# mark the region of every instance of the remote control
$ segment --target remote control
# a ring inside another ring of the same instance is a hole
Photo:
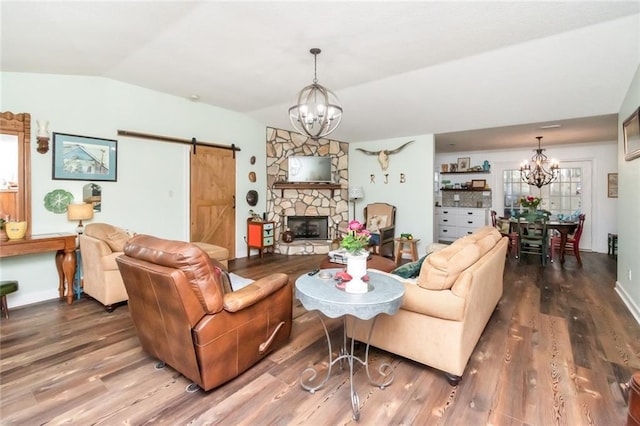
[[[312,276],[317,274],[320,270],[319,269],[315,269],[307,274],[310,276]]]

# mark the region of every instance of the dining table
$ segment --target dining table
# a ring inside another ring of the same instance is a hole
[[[568,239],[568,235],[576,229],[578,225],[578,221],[554,220],[548,220],[547,223],[547,228],[555,230],[559,233],[561,238],[559,256],[560,254],[560,263],[564,265],[565,257],[565,249],[566,243]],[[510,218],[510,227],[511,231],[517,231],[514,226],[518,224],[518,219]],[[526,223],[526,219],[520,218],[520,223]]]

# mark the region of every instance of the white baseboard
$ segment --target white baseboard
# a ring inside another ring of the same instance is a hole
[[[636,305],[632,298],[628,294],[624,288],[617,280],[616,283],[615,290],[621,298],[635,319],[640,326],[640,307]]]

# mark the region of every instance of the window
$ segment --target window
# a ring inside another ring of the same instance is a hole
[[[503,192],[504,196],[505,216],[508,212],[512,215],[518,214],[520,210],[518,203],[518,199],[522,196],[534,195],[542,197],[543,201],[541,208],[549,211],[554,215],[561,214],[565,216],[570,215],[574,213],[582,208],[582,195],[583,177],[582,168],[578,167],[560,168],[558,179],[552,183],[539,189],[522,181],[519,169],[503,170]]]

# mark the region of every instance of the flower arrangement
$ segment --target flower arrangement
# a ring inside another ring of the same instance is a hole
[[[365,229],[363,224],[356,220],[354,220],[349,222],[347,235],[342,240],[341,247],[345,249],[352,254],[358,254],[365,249],[368,245],[371,235],[369,231]]]
[[[529,195],[530,196],[524,196],[520,197],[519,202],[519,204],[523,207],[537,209],[537,207],[541,204],[542,200],[542,198]]]

